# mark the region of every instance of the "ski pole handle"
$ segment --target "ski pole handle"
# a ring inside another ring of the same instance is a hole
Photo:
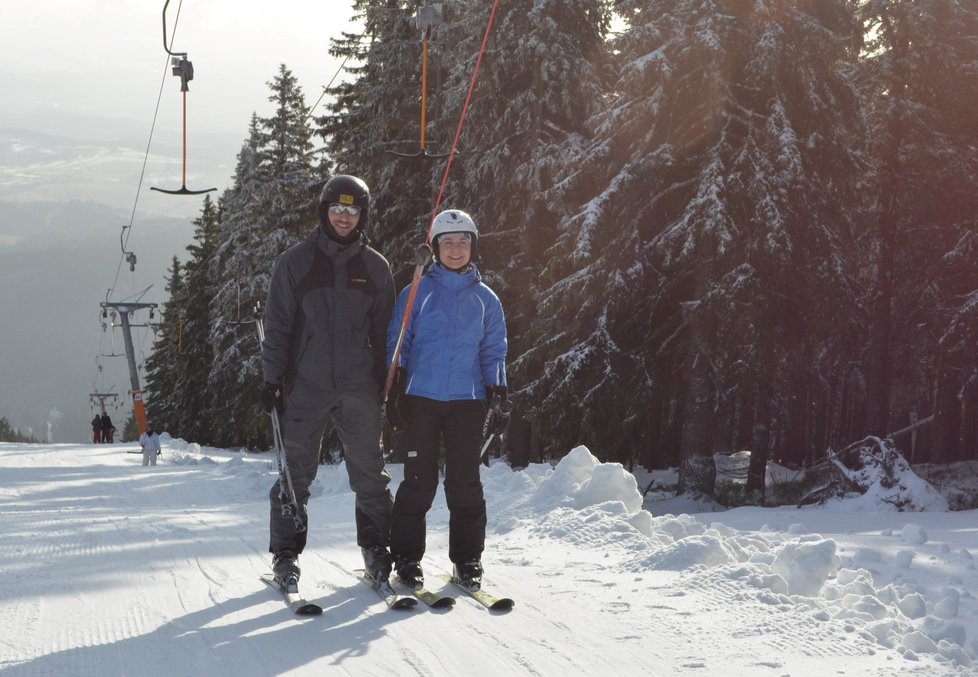
[[[482,434],[485,441],[480,451],[480,458],[484,464],[488,464],[488,460],[487,451],[493,439],[498,436],[495,432],[489,433],[490,427],[494,419],[497,412],[509,415],[513,409],[513,403],[510,399],[502,400],[498,393],[494,393],[485,420]]]
[[[494,416],[495,411],[501,407],[501,398],[498,393],[494,393],[491,399],[490,404],[484,422],[482,433],[482,437],[485,439],[489,433],[490,426]],[[486,445],[487,446],[490,440],[487,440]],[[486,448],[484,445],[483,450]]]

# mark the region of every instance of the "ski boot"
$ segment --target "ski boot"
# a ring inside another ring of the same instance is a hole
[[[279,583],[285,592],[294,593],[298,593],[298,580],[301,573],[301,570],[297,563],[297,558],[296,554],[290,551],[280,551],[273,556],[272,569],[275,580]]]
[[[392,562],[391,557],[386,546],[380,545],[361,548],[366,574],[378,582],[388,582],[392,567]]]
[[[453,569],[453,576],[455,581],[464,587],[476,591],[481,588],[481,580],[483,573],[483,569],[480,560],[470,560],[461,564],[455,563]]]
[[[399,561],[396,566],[397,578],[406,586],[415,589],[419,589],[423,587],[424,583],[424,578],[422,568],[420,562],[416,561]]]

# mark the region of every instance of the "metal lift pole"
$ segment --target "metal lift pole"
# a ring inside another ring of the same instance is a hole
[[[103,309],[110,308],[115,309],[120,317],[130,375],[133,411],[139,435],[146,431],[146,416],[135,358],[135,353],[131,333],[131,327],[128,316],[130,312],[146,308],[155,309],[158,305],[154,303],[121,303],[104,302],[100,304]]]

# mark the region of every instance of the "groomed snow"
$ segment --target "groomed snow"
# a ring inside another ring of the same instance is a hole
[[[362,563],[354,543],[353,500],[343,467],[322,466],[311,503],[310,543],[301,559],[303,592],[326,609],[322,617],[296,618],[257,576],[267,570],[267,492],[275,477],[273,456],[204,448],[165,437],[161,465],[144,468],[134,445],[0,445],[0,669],[5,677],[36,675],[325,675],[676,675],[773,676],[978,674],[971,664],[978,650],[978,604],[975,599],[978,534],[975,511],[902,513],[868,510],[869,498],[838,502],[824,509],[750,508],[689,514],[662,514],[672,503],[644,504],[635,479],[618,464],[600,464],[584,446],[573,449],[555,469],[540,464],[515,472],[500,462],[483,471],[490,520],[484,559],[487,587],[517,599],[511,613],[493,613],[463,597],[452,611],[391,612],[348,572]],[[441,589],[439,574],[447,569],[447,511],[441,490],[429,515],[428,549],[424,563],[430,588]],[[402,468],[390,465],[396,486]]]

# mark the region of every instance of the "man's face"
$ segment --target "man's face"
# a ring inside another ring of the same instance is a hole
[[[340,238],[344,238],[350,235],[359,223],[361,216],[361,211],[357,208],[349,209],[341,205],[333,204],[328,210],[328,218],[331,225],[336,233]],[[349,213],[354,209],[358,212],[354,215]]]

